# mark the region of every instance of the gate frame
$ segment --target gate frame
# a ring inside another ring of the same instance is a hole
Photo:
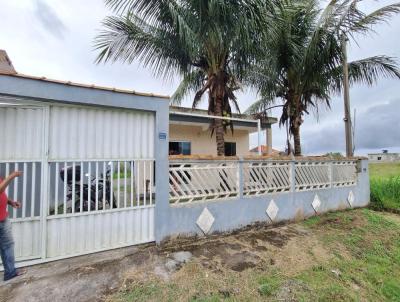
[[[43,142],[44,148],[41,159],[42,165],[40,221],[41,219],[41,258],[18,262],[17,267],[25,266],[67,258],[79,255],[70,255],[51,258],[47,258],[47,210],[49,191],[48,179],[49,141],[49,128],[50,108],[51,104],[60,104],[98,107],[96,108],[123,109],[152,112],[155,116],[154,137],[155,183],[154,181],[156,199],[154,211],[154,234],[156,242],[160,242],[159,225],[164,222],[159,219],[162,215],[162,211],[169,207],[168,190],[168,169],[169,105],[169,96],[139,93],[133,91],[79,84],[17,74],[11,75],[0,74],[0,102],[3,98],[8,102],[22,105],[42,107],[44,116],[43,121],[44,125]],[[79,254],[80,255],[89,254],[93,252]]]

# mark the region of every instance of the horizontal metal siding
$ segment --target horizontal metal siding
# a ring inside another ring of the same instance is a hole
[[[154,142],[155,120],[154,113],[139,111],[110,110],[94,108],[78,107],[70,107],[52,106],[50,113],[50,160],[77,159],[101,159],[152,158],[154,157]]]
[[[147,242],[154,241],[154,207],[143,207],[145,208],[127,209],[120,211],[97,213],[86,215],[49,219],[47,221],[47,257],[51,258],[88,253]]]
[[[0,137],[1,141],[0,146],[0,160],[19,160],[23,159],[36,160],[41,158],[43,146],[43,110],[39,108],[6,107],[0,107]]]

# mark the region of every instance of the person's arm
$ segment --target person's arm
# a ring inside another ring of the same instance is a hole
[[[9,203],[7,204],[14,208],[21,208],[21,203],[19,201],[15,201],[11,199],[8,199],[7,203]]]
[[[0,184],[0,194],[4,192],[8,186],[13,180],[13,179],[22,175],[22,172],[20,171],[14,171],[3,180]]]

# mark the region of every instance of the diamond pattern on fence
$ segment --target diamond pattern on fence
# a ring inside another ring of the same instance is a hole
[[[357,180],[356,162],[354,161],[340,161],[336,162],[332,162],[332,184],[334,187],[351,186],[355,185]]]
[[[262,195],[270,193],[285,192],[290,190],[290,166],[288,162],[266,162],[257,161],[253,162],[244,163],[243,168],[244,187],[243,192],[243,196],[253,196]]]
[[[353,191],[350,191],[348,195],[348,196],[347,200],[350,206],[353,207],[353,204],[355,200],[355,197]]]
[[[169,195],[170,203],[175,204],[214,200],[235,198],[239,196],[239,171],[237,162],[227,162],[221,163],[215,162],[211,163],[207,162],[184,162],[186,163],[171,162],[169,170]]]
[[[271,200],[267,208],[266,212],[268,216],[271,220],[272,221],[274,221],[279,211],[279,208],[274,201],[275,200]]]
[[[329,162],[296,162],[295,165],[296,169],[295,176],[296,185],[295,186],[296,191],[315,190],[313,189],[330,188],[330,166]]]

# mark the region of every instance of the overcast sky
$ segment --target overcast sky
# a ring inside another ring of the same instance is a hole
[[[172,95],[180,79],[166,81],[154,77],[150,71],[142,68],[138,64],[126,65],[118,64],[94,65],[96,53],[93,49],[93,39],[100,28],[102,19],[110,12],[106,9],[102,0],[0,0],[0,49],[5,49],[10,57],[17,71],[21,73],[77,82],[87,83]],[[400,151],[400,81],[390,80],[381,80],[378,85],[372,87],[360,86],[353,86],[350,93],[352,112],[356,109],[356,153],[360,154],[385,149],[392,151]],[[303,152],[311,154],[333,151],[345,152],[344,141],[343,102],[340,96],[333,97],[331,111],[321,108],[318,121],[313,114],[305,117],[305,122],[302,127],[302,138]],[[392,18],[389,23],[380,25],[375,28],[377,33],[372,36],[358,38],[358,45],[350,45],[349,60],[383,54],[400,58],[400,15]],[[273,128],[273,148],[284,150],[285,132],[276,125]],[[243,111],[255,100],[256,95],[248,90],[239,94],[240,107]],[[396,2],[388,0],[381,1],[365,0],[361,7],[367,11]],[[253,136],[250,142],[252,146],[256,145],[256,140]],[[183,105],[190,106],[192,100],[188,99]],[[280,111],[276,110],[272,114],[279,117]]]

